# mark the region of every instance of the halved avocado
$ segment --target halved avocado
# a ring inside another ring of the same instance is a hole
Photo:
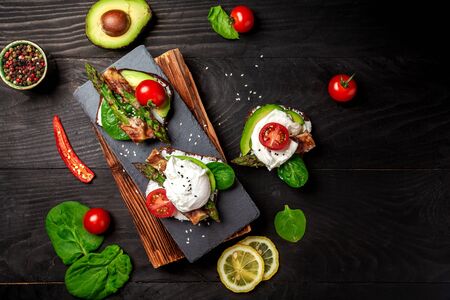
[[[167,117],[170,110],[171,106],[172,91],[169,84],[165,80],[154,74],[150,74],[143,72],[132,70],[125,69],[120,71],[121,75],[125,78],[130,85],[134,89],[144,80],[152,80],[156,81],[161,84],[164,88],[166,92],[167,99],[162,106],[154,109],[157,114],[163,118]]]
[[[216,187],[216,182],[213,174],[210,170],[204,163],[197,159],[192,157],[186,156],[173,156],[175,157],[184,160],[188,160],[192,162],[202,168],[206,170],[206,174],[207,174],[210,181],[211,188],[211,192],[215,191]]]
[[[303,125],[304,121],[300,114],[292,110],[288,109],[276,104],[267,104],[262,106],[252,113],[245,123],[244,128],[240,142],[240,149],[243,156],[249,153],[251,149],[251,136],[254,129],[257,123],[275,109],[284,111],[292,117],[293,121]]]
[[[152,14],[149,6],[145,0],[101,0],[93,4],[86,16],[86,35],[92,43],[98,46],[109,49],[115,49],[127,46],[133,42],[151,18]]]

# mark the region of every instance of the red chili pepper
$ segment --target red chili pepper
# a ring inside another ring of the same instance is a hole
[[[89,183],[93,179],[95,175],[78,157],[71,146],[69,142],[63,127],[59,118],[56,114],[53,119],[53,126],[56,143],[57,148],[60,155],[66,165],[76,178],[85,183]]]

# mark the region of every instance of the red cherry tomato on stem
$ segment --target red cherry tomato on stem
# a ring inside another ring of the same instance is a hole
[[[354,79],[354,74],[350,76],[343,74],[333,76],[329,82],[328,91],[333,100],[340,102],[345,102],[349,101],[355,97],[357,90],[357,85]]]
[[[231,18],[234,20],[233,25],[236,31],[240,33],[245,33],[249,31],[253,28],[254,24],[254,15],[252,10],[246,6],[242,5],[238,6],[236,6],[231,12]]]
[[[109,227],[110,223],[110,217],[109,213],[105,210],[101,208],[91,208],[85,215],[83,221],[84,226],[87,231],[93,234],[101,234],[105,232]]]
[[[153,103],[154,106],[159,107],[165,102],[166,98],[166,94],[164,89],[162,85],[157,82],[153,80],[142,80],[136,88],[135,95],[139,103],[144,106],[147,106],[149,101]]]
[[[175,208],[166,195],[166,189],[160,188],[150,192],[147,196],[146,201],[146,205],[150,212],[150,213],[159,218],[167,218],[173,216],[175,213]]]
[[[288,146],[290,141],[289,136],[289,132],[287,128],[279,123],[272,122],[265,125],[261,130],[259,134],[259,139],[262,145],[266,147],[271,150],[280,150],[284,149]]]

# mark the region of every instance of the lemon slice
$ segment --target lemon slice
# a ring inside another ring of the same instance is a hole
[[[264,271],[263,280],[269,280],[278,271],[279,265],[279,254],[274,244],[271,240],[266,237],[260,236],[249,236],[243,240],[238,243],[250,246],[256,250],[260,254],[264,261]]]
[[[217,263],[217,270],[223,284],[230,290],[236,293],[242,293],[251,291],[261,282],[264,272],[264,261],[255,249],[249,246],[240,244],[235,245],[226,249],[222,254]]]

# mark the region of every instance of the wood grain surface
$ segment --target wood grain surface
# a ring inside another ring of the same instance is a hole
[[[82,67],[86,61],[105,68],[128,50],[108,51],[93,46],[84,36],[84,17],[93,0],[66,1],[36,0],[24,1],[0,1],[0,47],[19,37],[37,41],[50,53],[53,72],[44,89],[21,93],[0,85],[0,245],[0,299],[72,299],[63,285],[65,268],[54,252],[42,224],[49,209],[63,200],[78,200],[90,206],[103,206],[112,213],[114,228],[105,243],[118,243],[131,256],[134,268],[130,282],[110,299],[290,299],[449,299],[450,291],[450,121],[450,85],[448,47],[444,43],[447,13],[437,2],[398,4],[386,1],[312,0],[289,1],[253,0],[244,2],[255,10],[257,21],[255,31],[237,41],[226,41],[212,32],[206,20],[208,9],[218,2],[186,0],[150,1],[155,17],[139,41],[155,56],[173,48],[180,49],[198,87],[198,91],[228,160],[238,154],[241,131],[248,111],[258,104],[274,102],[300,108],[311,117],[317,148],[304,157],[311,176],[308,184],[301,190],[290,189],[279,180],[274,172],[237,167],[236,174],[261,211],[261,217],[252,225],[254,234],[271,237],[280,252],[280,272],[248,295],[234,295],[221,285],[215,267],[220,253],[234,242],[227,242],[192,265],[184,261],[155,270],[148,264],[147,257],[87,118],[71,95],[77,86],[87,80]],[[51,119],[54,114],[60,115],[72,144],[82,160],[98,175],[92,184],[86,185],[75,180],[57,154],[52,133]],[[273,217],[285,204],[304,211],[308,221],[305,238],[297,244],[286,243],[274,232]],[[355,72],[360,94],[351,105],[338,105],[330,100],[326,89],[329,77],[340,72]],[[241,2],[232,0],[219,2],[228,10]]]

